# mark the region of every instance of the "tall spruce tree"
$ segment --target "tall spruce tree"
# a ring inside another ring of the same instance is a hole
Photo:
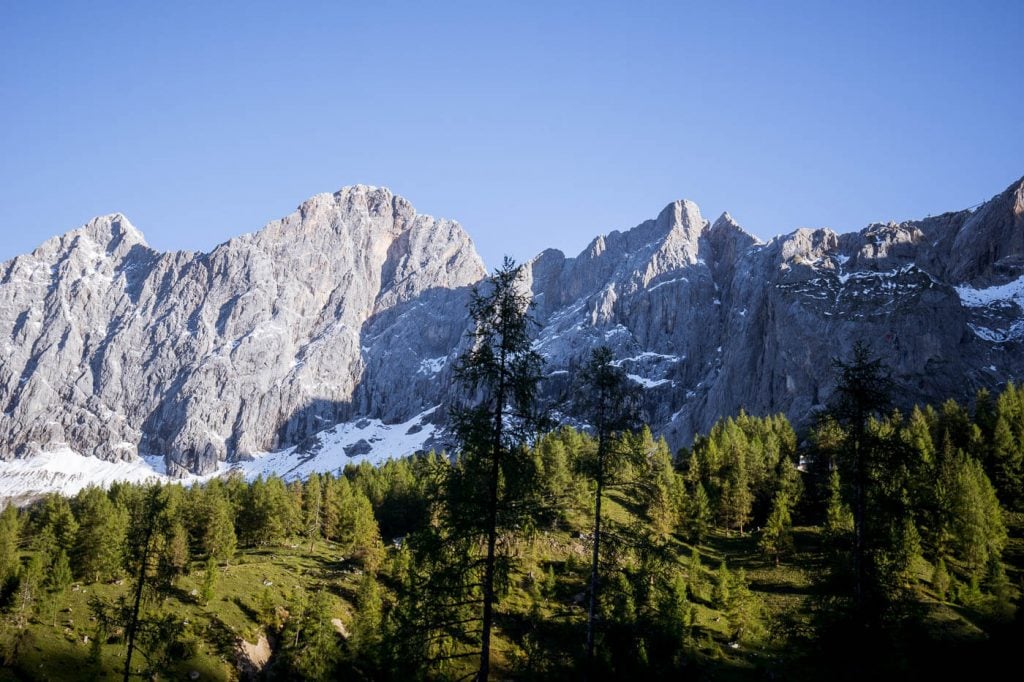
[[[463,523],[470,522],[486,543],[482,581],[482,624],[478,680],[489,679],[491,642],[496,597],[497,543],[500,532],[529,519],[529,508],[515,499],[528,488],[529,458],[523,448],[536,433],[539,419],[537,395],[543,360],[531,346],[532,319],[529,315],[530,297],[520,286],[521,268],[507,257],[502,266],[480,287],[473,289],[469,310],[474,326],[470,333],[470,348],[459,358],[455,374],[472,396],[472,404],[453,409],[455,430],[461,445],[461,458],[456,481],[462,500],[480,511],[476,519],[462,518]]]
[[[597,440],[597,449],[592,471],[588,472],[595,482],[593,539],[586,644],[588,667],[592,673],[595,644],[595,624],[600,590],[600,556],[602,525],[602,504],[608,472],[618,468],[617,463],[608,459],[620,459],[624,454],[623,446],[630,441],[621,437],[624,431],[635,429],[639,420],[639,395],[631,386],[624,370],[614,364],[612,350],[605,345],[593,350],[589,359],[580,374],[580,385],[577,393],[580,413],[593,427]]]
[[[884,370],[880,359],[873,357],[865,343],[857,342],[854,347],[849,363],[835,358],[832,362],[837,375],[835,399],[830,411],[837,422],[846,428],[845,455],[852,473],[854,530],[853,562],[854,568],[854,598],[857,614],[864,616],[867,588],[867,540],[865,530],[871,472],[878,454],[878,446],[869,427],[870,420],[883,414],[890,401],[891,382]]]

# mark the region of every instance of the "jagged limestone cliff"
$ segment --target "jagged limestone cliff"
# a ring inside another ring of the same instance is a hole
[[[170,475],[211,472],[219,463],[304,442],[315,451],[316,434],[339,422],[408,422],[420,415],[442,423],[451,392],[451,369],[467,330],[465,307],[469,288],[486,274],[470,239],[458,224],[417,214],[408,202],[384,189],[356,186],[311,198],[292,215],[206,253],[156,253],[121,214],[100,218],[0,267],[0,460],[64,448],[108,460],[132,459],[139,453],[165,455]],[[724,214],[711,225],[691,201],[674,202],[653,219],[627,231],[600,236],[574,259],[549,249],[526,264],[523,282],[535,295],[539,350],[547,357],[547,395],[555,396],[569,387],[580,360],[596,345],[608,344],[647,396],[648,421],[678,445],[740,407],[755,413],[783,411],[799,424],[828,399],[832,388],[829,360],[863,339],[892,367],[902,403],[968,396],[977,388],[1024,376],[1024,179],[979,208],[911,222],[874,225],[851,235],[805,228],[762,244]],[[351,455],[372,452],[371,438],[351,447]]]

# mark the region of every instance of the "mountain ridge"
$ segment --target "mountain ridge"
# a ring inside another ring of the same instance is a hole
[[[450,370],[465,340],[468,291],[487,274],[470,238],[458,222],[418,214],[409,201],[385,188],[357,185],[305,200],[293,213],[205,252],[156,252],[123,214],[109,213],[0,265],[0,460],[67,448],[109,461],[132,460],[141,454],[164,455],[168,475],[210,474],[226,463],[295,446],[316,450],[317,435],[336,424],[375,420],[394,425],[422,417],[420,431],[437,438],[453,393]],[[551,395],[567,389],[580,360],[596,345],[609,344],[631,377],[646,390],[646,419],[675,445],[684,444],[720,416],[737,411],[784,412],[800,425],[829,398],[831,381],[822,368],[864,339],[887,361],[903,394],[921,402],[938,400],[1024,376],[1024,312],[1012,286],[1024,273],[1024,177],[974,210],[946,213],[921,220],[872,224],[857,232],[802,228],[762,243],[724,212],[712,224],[691,200],[677,200],[632,229],[598,235],[575,257],[550,248],[524,263],[523,281],[533,294],[539,327],[536,347],[546,356]],[[345,445],[356,455],[407,455],[375,452],[369,440]]]

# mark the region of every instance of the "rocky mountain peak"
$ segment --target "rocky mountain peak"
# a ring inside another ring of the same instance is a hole
[[[949,274],[957,282],[967,282],[975,285],[1003,283],[1024,274],[1024,264],[1021,257],[1024,252],[1024,178],[1020,178],[1001,193],[970,212],[966,212],[952,242],[951,252],[957,255],[949,264]]]
[[[709,224],[702,216],[698,205],[690,200],[682,199],[669,204],[660,212],[656,220],[657,230],[667,235],[677,234],[689,241],[695,242],[702,234]]]
[[[169,474],[204,473],[259,453],[300,448],[306,470],[321,443],[346,438],[345,457],[404,455],[387,443],[418,443],[441,427],[452,396],[451,372],[467,333],[466,305],[470,287],[487,274],[468,235],[457,222],[417,214],[409,202],[386,189],[359,185],[312,197],[290,215],[204,254],[153,252],[122,215],[105,216],[0,267],[0,459],[66,449],[112,461],[148,454],[163,455]],[[1024,374],[1024,178],[979,207],[908,222],[881,223],[841,236],[828,229],[801,229],[762,245],[725,212],[711,225],[691,201],[672,202],[652,220],[598,237],[575,258],[550,249],[525,263],[523,283],[533,294],[539,328],[535,346],[545,357],[551,398],[568,389],[583,357],[595,346],[609,344],[630,379],[644,391],[647,422],[678,446],[740,408],[759,414],[784,411],[798,426],[831,395],[828,362],[862,339],[889,365],[907,402],[941,401]]]
[[[148,248],[144,235],[120,212],[96,217],[81,227],[46,241],[33,252],[34,256],[44,259],[51,258],[59,254],[67,257],[75,253],[89,260],[110,259],[118,259],[128,254],[136,246]]]

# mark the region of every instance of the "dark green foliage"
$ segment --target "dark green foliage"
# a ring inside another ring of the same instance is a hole
[[[211,555],[206,560],[203,578],[199,593],[199,598],[204,605],[208,605],[213,596],[217,581],[219,572],[215,556]]]
[[[67,554],[62,550],[58,550],[48,569],[45,581],[46,589],[51,593],[52,607],[52,626],[56,626],[57,611],[73,578],[70,564]]]
[[[317,681],[336,679],[335,669],[340,659],[338,636],[331,622],[330,604],[326,594],[321,588],[310,597],[300,592],[296,594],[288,605],[289,617],[281,634],[282,646],[279,657],[271,676]]]
[[[20,547],[21,525],[21,519],[17,507],[8,504],[0,513],[0,591],[6,585],[9,580],[16,577],[18,570],[18,552]]]
[[[935,564],[931,579],[931,584],[937,596],[941,600],[945,600],[950,587],[950,576],[947,570],[945,560],[940,557]]]
[[[197,498],[194,504],[198,513],[190,516],[193,522],[191,533],[197,552],[214,558],[219,561],[231,561],[236,550],[237,540],[233,509],[225,486],[215,480],[203,487],[195,489]]]
[[[122,560],[121,552],[125,541],[127,519],[124,510],[115,507],[106,492],[96,487],[87,487],[72,500],[78,527],[72,551],[79,577],[95,582],[112,579],[120,573]]]
[[[520,269],[508,258],[482,288],[474,288],[468,312],[475,326],[470,334],[471,346],[460,358],[455,372],[474,402],[453,409],[455,431],[463,449],[457,466],[452,470],[449,488],[450,522],[458,538],[480,537],[486,544],[481,569],[482,607],[478,680],[488,679],[494,604],[500,584],[508,573],[508,555],[499,556],[498,536],[510,530],[521,530],[535,518],[538,501],[537,468],[525,445],[534,439],[540,427],[537,397],[542,358],[531,346],[532,319],[528,315],[530,297],[520,288]]]
[[[795,473],[796,457],[796,435],[783,415],[760,418],[741,413],[738,417],[724,419],[715,424],[707,435],[697,437],[691,450],[681,453],[680,463],[685,462],[685,478],[689,493],[691,533],[698,537],[704,532],[712,518],[722,527],[732,527],[741,532],[749,525],[761,526],[766,522],[777,490],[783,485],[779,476],[786,476],[791,506],[798,502],[801,486]],[[698,488],[704,489],[698,500]]]
[[[58,549],[65,549],[73,547],[78,529],[78,524],[67,499],[57,494],[51,494],[46,497],[41,505],[35,509],[31,519],[33,543],[34,548],[47,555],[51,555]]]

